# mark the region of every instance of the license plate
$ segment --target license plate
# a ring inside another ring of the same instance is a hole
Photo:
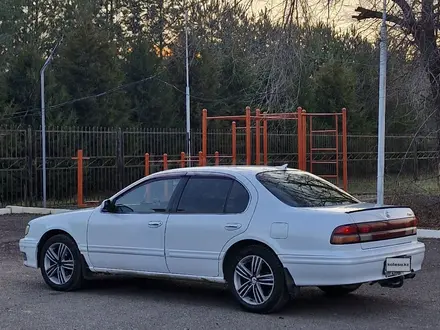
[[[396,257],[392,258],[387,258],[385,262],[385,274],[388,276],[396,275],[397,274],[411,272],[411,258],[409,257]]]

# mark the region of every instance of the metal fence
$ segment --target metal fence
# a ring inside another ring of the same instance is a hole
[[[152,161],[151,172],[160,171],[162,155],[167,152],[169,160],[177,160],[185,149],[185,131],[178,129],[122,129],[100,128],[48,128],[47,133],[47,190],[48,206],[61,206],[74,205],[76,201],[76,161],[71,158],[76,156],[77,149],[82,149],[85,157],[89,157],[84,164],[84,195],[86,200],[102,199],[111,195],[126,185],[142,177],[144,172],[144,154],[148,152]],[[41,206],[42,194],[41,130],[0,128],[0,207],[11,204],[18,205]],[[386,161],[387,189],[392,189],[398,174],[400,182],[424,182],[429,178],[430,182],[436,180],[437,166],[436,137],[388,136],[386,140]],[[349,191],[355,194],[375,194],[377,136],[348,135],[348,165]],[[268,158],[270,166],[287,163],[292,167],[297,167],[297,135],[291,130],[277,130],[268,134]],[[217,150],[220,155],[220,164],[230,164],[231,147],[231,129],[217,129],[208,131],[208,159],[210,164],[214,163],[213,155]],[[237,135],[237,164],[245,164],[245,134],[240,132]],[[314,136],[313,145],[323,148],[334,148],[335,137],[323,136]],[[192,135],[192,153],[196,155],[201,148],[201,131],[195,131]],[[319,175],[334,172],[335,168],[324,165],[314,165],[312,172]],[[335,158],[335,154],[324,152],[313,153],[313,160],[330,160]],[[178,163],[172,163],[169,167],[178,166]]]

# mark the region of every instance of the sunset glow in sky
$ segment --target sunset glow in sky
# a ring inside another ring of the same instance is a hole
[[[358,14],[354,10],[359,6],[381,11],[381,6],[382,2],[375,0],[331,0],[330,11],[327,6],[327,0],[302,0],[307,2],[308,7],[311,12],[311,16],[317,20],[327,22],[332,25],[337,29],[346,30],[350,28],[350,26],[355,26],[359,34],[374,42],[378,37],[380,20],[368,20],[359,22],[351,16]],[[252,9],[255,13],[267,7],[272,12],[272,16],[276,19],[282,19],[284,7],[286,0],[253,0],[253,5]]]
[[[344,28],[348,27],[351,24],[356,23],[356,20],[352,18],[352,15],[356,14],[354,10],[358,6],[365,1],[353,0],[349,0],[345,1],[337,1],[336,4],[330,5],[329,21],[339,27]],[[282,17],[285,1],[281,0],[254,0],[253,9],[256,12],[265,8],[270,8],[275,18]],[[313,11],[313,15],[318,19],[325,21],[327,20],[328,10],[326,6],[327,2],[326,0],[307,0],[308,4]]]

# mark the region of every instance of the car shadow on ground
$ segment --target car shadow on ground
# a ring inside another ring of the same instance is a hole
[[[117,276],[105,276],[89,281],[82,290],[70,294],[101,295],[110,298],[137,300],[149,299],[154,301],[204,307],[212,305],[212,308],[220,308],[240,311],[239,307],[227,289],[225,285],[216,284],[169,280],[136,278],[129,278]],[[393,313],[402,307],[396,304],[396,300],[383,294],[370,294],[360,291],[341,297],[329,297],[317,288],[302,288],[298,297],[290,302],[282,311],[273,315],[280,317],[286,317],[291,315],[308,317],[309,316],[317,317],[340,316],[352,316],[358,314],[374,316]],[[49,294],[63,294],[53,291]]]
[[[385,295],[371,294],[365,293],[360,290],[342,297],[332,297],[325,295],[322,291],[317,288],[302,288],[299,296],[294,300],[281,312],[287,315],[292,314],[306,316],[321,317],[323,318],[336,315],[345,317],[360,314],[367,316],[376,316],[389,314],[402,309],[393,299]]]

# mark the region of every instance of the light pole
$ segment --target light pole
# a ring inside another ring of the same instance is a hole
[[[387,4],[386,0],[383,0],[383,8],[381,29],[380,52],[379,90],[379,101],[378,124],[378,150],[377,173],[377,205],[381,207],[384,203],[384,178],[385,156],[385,123],[386,101],[386,81],[387,59],[387,38],[386,15],[386,10]]]
[[[186,151],[187,157],[188,167],[191,167],[191,133],[190,110],[190,103],[189,70],[189,64],[188,29],[188,9],[186,9],[185,16],[185,48],[186,54],[185,58],[186,66],[186,119]]]
[[[49,56],[46,60],[43,66],[40,71],[40,76],[41,98],[41,124],[42,130],[41,134],[42,144],[42,181],[43,203],[43,207],[46,208],[47,200],[47,187],[46,180],[47,182],[46,171],[46,137],[45,114],[45,78],[44,74],[46,69],[52,60],[55,52],[57,48],[61,42],[63,38],[63,36],[52,50]]]

